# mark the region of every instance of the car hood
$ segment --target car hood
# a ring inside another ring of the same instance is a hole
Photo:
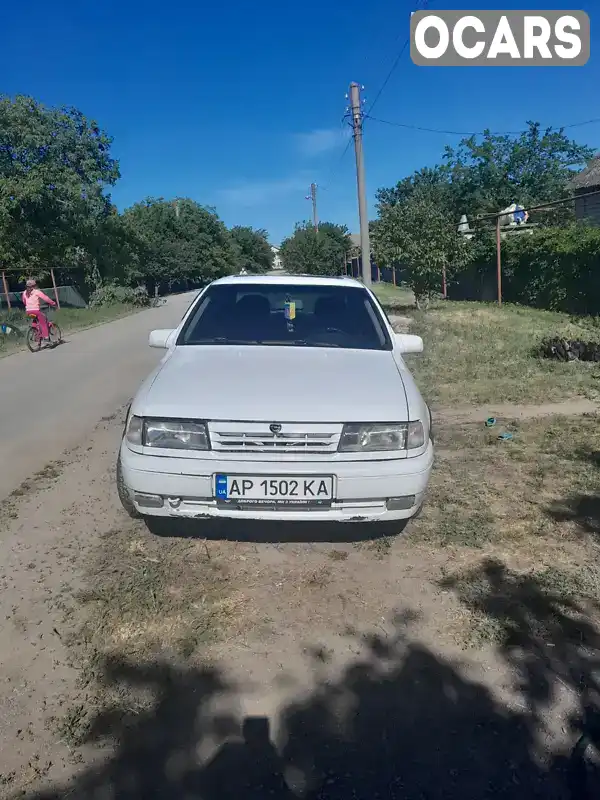
[[[391,352],[323,348],[261,346],[203,346],[176,347],[142,388],[134,403],[133,412],[144,416],[246,421],[362,422],[397,421],[410,419],[404,382]]]

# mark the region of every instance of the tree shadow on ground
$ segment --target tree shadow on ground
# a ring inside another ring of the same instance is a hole
[[[595,746],[600,748],[600,633],[592,617],[596,617],[600,609],[598,599],[575,600],[573,586],[564,583],[564,574],[559,570],[547,570],[536,575],[515,573],[496,560],[489,560],[474,570],[443,580],[442,587],[455,591],[463,603],[474,612],[476,618],[485,622],[499,654],[512,671],[514,684],[527,706],[528,725],[543,732],[547,711],[566,693],[572,711],[569,723],[573,738],[585,732]],[[589,796],[600,797],[600,772],[592,770],[588,775],[588,782],[593,784],[594,792]],[[577,770],[571,770],[569,778],[578,781]],[[578,783],[573,789],[573,797],[582,788]]]
[[[541,696],[548,696],[548,688],[540,690],[538,680],[559,668],[559,663],[536,670],[537,646],[527,655],[531,662],[521,689],[532,694],[528,707],[506,707],[482,684],[465,676],[463,667],[437,655],[414,638],[409,616],[396,619],[389,635],[349,633],[353,652],[360,645],[360,655],[336,674],[323,651],[314,654],[314,687],[310,694],[280,710],[280,734],[275,748],[266,719],[241,718],[235,711],[235,690],[217,670],[193,666],[179,667],[166,663],[145,665],[108,661],[102,679],[120,701],[116,706],[99,710],[89,732],[89,742],[112,742],[114,752],[105,762],[87,769],[68,785],[30,795],[30,800],[109,798],[116,800],[188,799],[219,800],[255,798],[326,800],[391,798],[395,800],[464,800],[468,798],[555,799],[567,797],[565,775],[556,754],[547,754],[546,764],[540,761],[537,737]],[[206,754],[206,743],[217,741],[216,755]],[[563,667],[559,672],[573,682],[576,676]],[[231,710],[216,713],[215,701]],[[571,661],[561,649],[563,660]]]
[[[239,541],[262,543],[312,543],[316,542],[345,543],[368,541],[402,533],[408,521],[401,520],[391,523],[367,523],[363,522],[349,523],[321,522],[314,523],[226,519],[205,519],[201,520],[154,517],[147,517],[145,522],[150,532],[157,536],[179,538],[196,538],[212,540]]]
[[[600,496],[595,493],[573,493],[566,498],[553,504],[547,511],[551,518],[559,522],[574,522],[582,532],[597,537],[600,533]],[[575,449],[574,458],[584,464],[589,470],[589,466],[600,468],[600,452],[589,447]],[[592,481],[595,481],[596,473],[592,468]]]
[[[575,523],[584,533],[596,536],[600,534],[600,496],[588,494],[586,495],[574,495],[560,502],[553,505],[548,511],[549,514],[555,521],[562,522],[566,521]]]

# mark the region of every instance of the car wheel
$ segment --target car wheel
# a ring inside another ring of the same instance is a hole
[[[132,519],[140,519],[142,515],[137,510],[132,500],[127,487],[125,484],[122,471],[121,459],[119,457],[117,461],[116,472],[116,479],[118,495],[123,508]]]

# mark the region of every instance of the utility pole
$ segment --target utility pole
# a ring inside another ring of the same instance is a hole
[[[317,203],[317,185],[313,182],[310,187],[310,197],[312,202],[313,214],[313,223],[316,233],[318,233],[318,226]]]
[[[496,236],[497,258],[497,298],[498,306],[502,306],[502,266],[501,245],[500,214],[496,218]]]
[[[362,275],[363,283],[367,286],[371,286],[371,268],[369,226],[366,196],[363,147],[363,118],[359,84],[353,82],[350,86],[350,94],[353,134],[355,149],[360,228],[360,235],[362,262]]]

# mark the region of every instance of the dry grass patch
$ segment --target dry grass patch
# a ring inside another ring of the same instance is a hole
[[[93,718],[102,710],[113,707],[128,708],[145,703],[141,698],[117,696],[117,690],[104,680],[105,664],[112,662],[149,663],[156,660],[178,663],[200,660],[208,646],[234,630],[239,631],[240,620],[253,610],[248,598],[234,588],[221,545],[198,540],[154,537],[139,523],[126,522],[121,529],[107,532],[87,562],[85,572],[85,588],[76,593],[67,611],[67,622],[71,632],[67,641],[80,672],[80,683],[86,698],[75,698],[61,719],[53,721],[61,738],[71,745],[78,745],[85,739]]]
[[[328,552],[328,557],[333,561],[343,561],[347,560],[349,555],[348,551],[345,551],[333,549]]]
[[[332,581],[333,576],[331,567],[327,565],[323,565],[309,570],[309,572],[302,576],[302,583],[307,587],[313,589],[326,589]]]
[[[557,335],[598,341],[600,333],[592,321],[582,318],[576,321],[564,314],[508,305],[501,308],[491,304],[443,302],[424,313],[415,312],[411,332],[421,335],[425,342],[424,354],[410,358],[410,366],[423,393],[434,406],[445,406],[474,404],[527,403],[556,402],[578,396],[598,397],[600,371],[597,365],[576,362],[565,364],[537,358],[531,353],[543,338]]]
[[[100,652],[109,652],[117,648],[120,656],[144,658],[156,650],[190,654],[200,645],[214,639],[228,622],[231,610],[225,600],[228,596],[229,578],[227,567],[220,553],[220,546],[195,539],[174,539],[154,537],[137,524],[126,524],[122,530],[107,532],[89,563],[86,576],[88,587],[76,596],[84,617],[76,635]]]
[[[536,554],[545,550],[551,540],[559,544],[566,540],[581,543],[583,527],[591,527],[592,521],[577,518],[579,498],[594,498],[600,476],[594,442],[598,441],[598,416],[590,415],[576,418],[554,417],[536,420],[516,421],[508,425],[489,429],[480,424],[457,426],[443,425],[438,429],[436,462],[424,513],[411,527],[411,539],[438,544],[472,548],[497,545],[507,550],[515,549],[522,556],[525,550]],[[509,441],[498,441],[499,432],[510,428],[514,438]]]
[[[600,601],[600,513],[598,416],[591,415],[576,418],[558,417],[514,422],[511,426],[514,438],[510,441],[497,441],[500,428],[487,429],[482,425],[444,426],[438,431],[439,450],[431,484],[430,496],[421,517],[410,527],[410,540],[430,546],[446,546],[450,553],[442,586],[451,587],[461,601],[447,627],[456,640],[470,646],[498,642],[506,633],[507,620],[536,593],[566,614],[566,607],[596,608]],[[491,559],[510,574],[500,588],[492,586],[490,576],[482,566]],[[490,613],[482,601],[487,597],[493,610],[503,607],[502,613]],[[549,610],[550,621],[556,611]]]

